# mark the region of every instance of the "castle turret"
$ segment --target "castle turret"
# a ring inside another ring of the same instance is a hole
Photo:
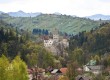
[[[55,28],[52,33],[53,35],[53,40],[56,42],[60,41],[59,40],[59,34],[58,29]]]

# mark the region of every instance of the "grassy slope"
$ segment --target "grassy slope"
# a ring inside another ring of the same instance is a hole
[[[44,29],[42,28],[46,29],[51,30],[56,27],[57,28],[61,31],[64,32],[71,33],[75,33],[75,34],[82,31],[86,30],[87,30],[87,31],[92,29],[90,28],[95,28],[99,26],[99,22],[98,21],[94,21],[89,19],[74,17],[63,15],[46,14],[45,14],[43,14],[36,17],[32,17],[34,18],[28,17],[25,18],[21,17],[15,17],[17,18],[12,17],[14,18],[10,17],[4,18],[5,21],[12,24],[16,27],[22,28],[25,29],[32,30],[34,28],[39,28]]]

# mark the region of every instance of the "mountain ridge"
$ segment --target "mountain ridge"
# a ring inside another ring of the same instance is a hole
[[[35,17],[43,13],[39,12],[31,13],[28,13],[24,12],[20,10],[21,11],[14,12],[10,12],[6,13],[13,17]]]
[[[87,16],[85,17],[93,20],[101,20],[99,19],[104,20],[110,20],[110,15],[97,14],[89,16]]]
[[[6,13],[13,17],[35,17],[44,13],[41,12],[36,12],[32,13],[34,12],[30,13],[32,12],[28,13],[21,10],[20,10],[16,12],[8,12]],[[98,19],[106,20],[110,20],[110,15],[98,14],[93,14],[95,15],[85,16],[84,17],[84,18],[88,18],[92,20],[100,20]],[[62,14],[58,12],[55,12],[51,14],[60,15],[65,15],[67,14]],[[73,17],[79,17],[76,15],[69,15]],[[1,13],[5,13],[6,12],[0,11],[0,15]]]

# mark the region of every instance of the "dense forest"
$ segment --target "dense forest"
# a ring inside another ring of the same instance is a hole
[[[102,53],[103,54],[107,52],[110,52],[110,31],[109,33],[110,28],[110,24],[109,23],[105,23],[101,25],[100,24],[100,28],[93,30],[93,29],[89,32],[84,31],[79,33],[79,34],[76,35],[70,38],[70,50],[74,50],[77,46],[78,47],[82,48],[85,52],[94,53],[100,53],[101,54]]]
[[[13,27],[13,25],[8,24],[5,22],[1,20],[0,23],[0,54],[1,58],[0,59],[0,63],[3,64],[5,60],[7,64],[6,64],[7,66],[3,65],[3,66],[0,65],[3,69],[4,66],[6,67],[12,65],[16,66],[17,65],[23,65],[25,69],[31,67],[35,67],[36,65],[42,68],[48,68],[46,67],[51,66],[54,68],[68,67],[68,71],[67,75],[69,79],[69,80],[73,80],[77,75],[77,73],[75,73],[75,70],[79,66],[81,67],[86,64],[91,60],[96,60],[96,64],[99,65],[103,64],[106,67],[110,66],[110,54],[109,56],[110,50],[110,23],[104,23],[99,26],[99,28],[93,29],[92,28],[89,32],[83,31],[84,32],[79,32],[79,34],[68,36],[70,37],[69,42],[69,48],[64,49],[68,52],[68,56],[55,56],[50,52],[43,47],[43,43],[34,41],[33,38],[37,40],[38,37],[31,36],[34,34],[40,34],[47,35],[49,34],[48,30],[42,29],[33,29],[33,34],[30,34],[30,32],[23,30]],[[18,64],[14,64],[18,61],[20,62]],[[0,80],[4,80],[5,78],[5,77],[2,79]],[[64,35],[68,35],[67,33]],[[3,76],[0,76],[1,79],[2,77]],[[27,76],[26,79],[23,80],[27,80]],[[0,73],[2,70],[1,68],[0,71],[1,69]],[[73,73],[74,71],[74,74],[71,73]],[[26,72],[25,74],[27,74]]]
[[[11,60],[18,55],[20,56],[22,60],[26,62],[28,66],[33,66],[37,65],[36,63],[38,62],[38,65],[41,67],[46,67],[50,65],[50,64],[53,65],[53,62],[54,58],[51,53],[52,52],[49,52],[43,48],[42,44],[40,43],[35,43],[35,42],[31,40],[31,36],[30,38],[28,32],[24,31],[26,32],[19,33],[19,29],[15,28],[14,28],[11,26],[7,24],[7,25],[2,22],[4,21],[1,21],[0,24],[1,24],[0,27],[0,56],[4,55],[10,59]]]
[[[77,61],[83,63],[81,64],[86,64],[89,60],[94,58],[94,59],[98,60],[97,63],[97,64],[101,64],[102,61],[104,65],[105,63],[105,66],[110,65],[109,62],[110,45],[110,23],[105,23],[101,25],[100,26],[98,29],[93,30],[93,29],[89,32],[84,31],[79,33],[79,34],[76,35],[71,37],[69,41],[69,48],[68,50],[70,54],[70,56],[73,55],[72,59],[76,57],[75,56],[78,57],[78,52],[77,50],[81,51],[79,53],[79,57],[80,57],[78,61],[77,58],[76,59]],[[103,61],[100,60],[103,59]],[[83,56],[80,56],[81,55]],[[84,60],[81,60],[82,59]]]

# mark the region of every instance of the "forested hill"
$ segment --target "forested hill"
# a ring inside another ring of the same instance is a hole
[[[77,35],[76,35],[72,37],[71,36],[70,43],[70,50],[72,50],[76,48],[76,47],[80,47],[86,52],[92,53],[96,53],[101,54],[102,53],[103,54],[109,52],[110,52],[110,23],[106,23],[102,25],[101,25],[99,29],[93,30],[92,30],[89,32],[82,32]]]
[[[99,26],[101,22],[99,21],[94,21],[89,19],[83,18],[75,17],[64,15],[47,14],[42,14],[36,17],[12,17],[7,15],[9,14],[2,14],[0,15],[0,19],[1,19],[14,26],[14,27],[18,27],[18,28],[27,30],[27,29],[32,31],[34,28],[38,28],[43,29],[51,30],[56,27],[58,29],[62,32],[68,32],[66,33],[76,34],[78,33],[86,30],[87,31],[92,30],[90,29],[95,28]]]
[[[21,48],[20,48],[22,43],[23,44],[24,44],[26,40],[26,37],[24,35],[20,35],[17,30],[18,29],[13,28],[13,26],[6,23],[7,22],[1,21],[0,22],[0,56],[3,54],[6,56],[13,58],[14,57],[17,55]]]
[[[25,61],[28,66],[35,66],[36,64],[40,67],[46,68],[47,67],[50,65],[54,66],[52,65],[54,65],[54,61],[55,59],[52,54],[52,53],[48,51],[44,48],[43,47],[41,43],[37,43],[31,40],[31,38],[28,33],[29,32],[24,31],[23,34],[19,34],[17,28],[13,28],[10,24],[5,23],[4,21],[0,21],[0,61],[0,63],[2,58],[1,57],[3,55],[7,57],[10,61],[14,59],[18,54],[22,60]],[[7,79],[3,79],[1,80],[5,80]],[[14,80],[16,79],[12,79],[10,80]],[[4,61],[4,58],[3,59]],[[19,61],[18,62],[19,64]]]

